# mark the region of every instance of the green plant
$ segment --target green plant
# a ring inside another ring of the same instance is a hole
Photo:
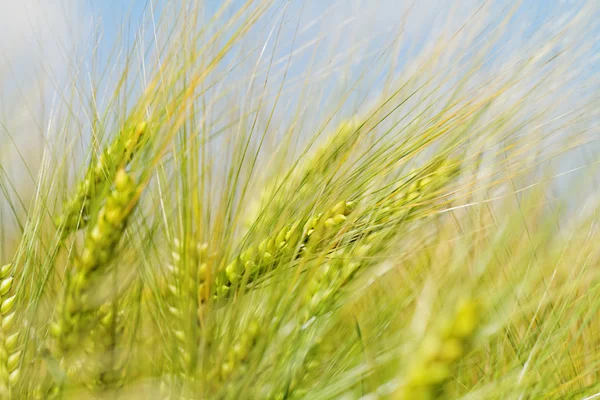
[[[16,168],[0,153],[0,231],[0,279],[0,398],[321,399],[460,399],[593,398],[599,390],[600,356],[597,337],[600,284],[597,179],[597,79],[585,32],[597,30],[595,2],[582,3],[580,13],[566,13],[551,34],[532,34],[533,47],[520,48],[506,40],[526,10],[516,1],[499,11],[495,2],[483,2],[464,21],[410,54],[400,27],[348,50],[333,44],[331,58],[319,51],[328,34],[307,39],[313,25],[326,29],[330,13],[303,26],[301,1],[225,2],[217,11],[203,8],[201,2],[180,2],[142,19],[133,42],[121,38],[125,59],[110,58],[102,72],[90,71],[91,86],[73,82],[72,98],[65,93],[48,125],[39,170],[30,199],[6,170]],[[335,28],[360,29],[352,17]],[[307,48],[315,51],[312,61],[302,55]],[[337,4],[331,10],[342,13],[350,10]]]

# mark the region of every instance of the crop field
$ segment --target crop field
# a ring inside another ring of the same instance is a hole
[[[369,400],[600,399],[600,5],[599,1],[491,0],[331,0],[135,0],[98,2],[71,0],[0,0],[0,399],[354,399]]]

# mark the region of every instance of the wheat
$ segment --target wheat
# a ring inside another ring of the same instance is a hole
[[[436,195],[440,189],[450,187],[458,171],[457,165],[444,162],[425,166],[419,170],[412,170],[409,181],[395,189],[374,207],[357,218],[354,229],[357,235],[328,254],[325,261],[316,259],[308,269],[314,269],[314,275],[307,285],[302,308],[304,322],[318,314],[321,309],[329,310],[341,288],[349,284],[359,270],[363,270],[385,254],[386,249],[402,231],[402,225],[419,216],[432,214],[439,206]],[[329,226],[336,223],[332,217],[324,221],[324,227],[329,220]],[[345,221],[344,213],[337,213],[339,222]],[[314,228],[310,224],[308,232],[312,232]]]
[[[170,327],[176,344],[176,358],[179,362],[178,370],[186,376],[193,375],[197,362],[197,349],[199,345],[199,338],[198,333],[202,309],[208,299],[206,292],[208,288],[208,267],[207,263],[208,249],[208,243],[199,243],[191,238],[186,245],[175,238],[172,256],[173,262],[169,267],[170,271],[169,296],[170,302],[169,311],[174,320],[174,324]]]
[[[91,210],[97,202],[102,200],[105,187],[112,183],[118,170],[125,167],[130,163],[135,152],[139,151],[144,134],[147,128],[147,123],[142,122],[129,129],[123,130],[114,140],[100,155],[95,162],[89,166],[84,178],[78,185],[74,196],[65,204],[64,209],[58,223],[62,230],[61,236],[65,237],[77,230],[85,227],[89,219]]]
[[[309,218],[302,228],[302,221],[297,221],[280,229],[278,233],[269,238],[263,239],[256,247],[252,246],[246,248],[227,265],[217,279],[217,297],[230,295],[231,288],[243,280],[247,283],[252,282],[282,261],[293,256],[301,257],[305,254],[316,251],[320,247],[324,247],[328,239],[332,239],[341,228],[349,215],[354,209],[356,205],[354,201],[341,201],[323,213],[319,213]]]
[[[11,264],[6,264],[0,270],[0,311],[2,319],[0,329],[0,389],[0,397],[6,398],[11,396],[11,387],[14,386],[19,378],[20,372],[19,366],[21,357],[21,352],[19,349],[19,331],[15,329],[17,316],[15,308],[16,294],[14,288],[14,266]]]
[[[84,349],[86,353],[86,360],[81,380],[91,389],[98,392],[117,388],[122,384],[124,376],[123,361],[119,355],[119,339],[123,337],[124,325],[123,321],[124,315],[124,311],[118,307],[118,302],[106,303],[99,307],[96,317],[98,322],[93,329],[92,328],[84,341]]]
[[[598,6],[523,7],[520,2],[478,2],[476,9],[463,4],[448,25],[412,17],[412,8],[402,8],[406,21],[379,19],[371,37],[351,37],[370,16],[370,9],[329,5],[322,15],[307,15],[323,2],[250,0],[224,2],[219,10],[196,1],[151,3],[130,33],[104,36],[122,38],[107,60],[101,42],[66,68],[76,81],[56,97],[43,129],[40,164],[19,172],[4,152],[8,146],[26,161],[19,135],[2,117],[0,151],[0,250],[12,263],[0,268],[0,399],[25,398],[297,399],[594,398],[600,389],[598,330],[599,200],[595,189],[598,100],[595,47],[587,38],[598,32]],[[67,155],[63,150],[81,141],[83,154]],[[64,162],[74,156],[86,160],[76,171]],[[31,193],[20,188],[22,175],[31,177]],[[79,178],[72,194],[68,190],[72,174]],[[432,32],[414,32],[415,26],[436,27]],[[68,195],[59,211],[55,201]],[[103,136],[104,127],[118,127]]]
[[[218,353],[218,359],[225,359],[218,364],[216,368],[211,374],[212,379],[214,379],[213,386],[215,390],[221,385],[229,381],[233,381],[238,376],[244,374],[247,367],[250,353],[252,352],[260,335],[260,327],[256,321],[251,320],[242,332],[226,347],[220,344]]]
[[[67,277],[68,281],[61,307],[52,326],[51,330],[56,342],[54,353],[58,360],[77,346],[85,332],[94,327],[97,317],[95,312],[97,308],[94,304],[93,292],[94,288],[93,282],[108,266],[114,257],[116,248],[118,244],[134,205],[137,187],[133,180],[122,168],[115,176],[114,188],[100,211],[96,222],[86,233],[84,249],[80,256],[75,259],[75,270]]]
[[[260,231],[260,227],[256,226],[264,222],[268,223],[277,219],[286,209],[286,205],[297,199],[308,198],[325,181],[346,161],[361,135],[360,129],[362,125],[357,120],[343,121],[332,135],[331,133],[325,143],[299,160],[298,164],[288,169],[286,173],[273,179],[259,195],[259,200],[254,202],[245,216],[247,225],[251,226]]]
[[[449,380],[457,363],[469,350],[480,323],[480,317],[481,313],[478,302],[469,298],[459,301],[453,316],[442,323],[441,327],[435,332],[426,336],[410,364],[409,370],[400,387],[393,397],[400,400],[409,399],[428,399],[439,398],[444,383]]]

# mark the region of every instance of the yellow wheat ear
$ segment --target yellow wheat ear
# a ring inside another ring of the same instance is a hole
[[[300,159],[298,164],[278,175],[261,191],[257,199],[252,202],[244,219],[244,223],[248,228],[255,223],[260,215],[262,221],[271,221],[275,219],[281,210],[285,208],[289,196],[284,193],[292,194],[296,197],[301,198],[316,191],[315,185],[327,178],[348,159],[361,134],[359,130],[361,123],[357,117],[343,122],[326,138],[324,145],[322,144],[307,156]],[[276,191],[280,192],[273,197]]]
[[[65,204],[62,214],[57,221],[58,226],[62,229],[61,235],[63,239],[77,230],[85,228],[89,220],[93,205],[101,200],[106,187],[115,179],[116,172],[127,167],[140,147],[148,128],[147,122],[140,122],[132,128],[123,130],[105,150],[100,154],[95,163],[91,163],[82,182],[78,184],[75,195]]]
[[[327,246],[328,242],[340,231],[348,217],[356,207],[356,203],[352,201],[341,201],[323,213],[319,213],[311,217],[302,225],[302,221],[297,221],[285,226],[273,235],[264,239],[256,246],[249,246],[244,249],[229,263],[223,268],[217,278],[216,298],[222,298],[230,295],[232,289],[236,290],[241,289],[237,286],[243,279],[247,284],[269,272],[287,257],[291,257],[297,251],[297,257],[302,257],[307,254]]]
[[[21,352],[19,349],[19,342],[20,334],[19,330],[15,330],[16,324],[17,314],[15,309],[16,295],[14,287],[14,267],[11,263],[0,268],[0,311],[1,315],[0,334],[0,398],[9,398],[11,395],[11,388],[15,386],[20,376],[20,370],[19,366],[21,359]]]
[[[396,400],[430,399],[439,398],[443,384],[451,378],[455,365],[466,355],[472,345],[472,341],[480,324],[481,313],[479,303],[471,298],[466,298],[459,301],[452,317],[444,320],[438,330],[427,335],[415,355],[404,380],[394,396]]]
[[[99,306],[91,302],[93,296],[94,284],[99,272],[108,268],[114,257],[116,249],[133,209],[131,202],[135,202],[137,186],[131,176],[123,169],[118,169],[114,179],[114,187],[99,213],[94,225],[90,226],[87,231],[85,237],[84,250],[75,258],[75,269],[67,278],[67,284],[62,301],[54,321],[51,326],[51,332],[55,342],[53,353],[56,359],[61,360],[78,347],[85,334],[93,330],[98,322],[97,310]]]

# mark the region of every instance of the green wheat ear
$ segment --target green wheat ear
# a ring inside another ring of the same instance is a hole
[[[207,259],[208,251],[208,243],[199,243],[190,237],[186,244],[177,239],[174,240],[172,255],[172,262],[169,267],[167,300],[169,304],[168,310],[173,322],[169,328],[175,344],[174,353],[171,357],[176,361],[176,371],[186,379],[193,375],[198,361],[198,355],[200,320],[207,299],[208,271]]]
[[[434,213],[443,206],[443,202],[437,201],[440,196],[445,196],[443,189],[448,187],[451,182],[460,174],[462,163],[460,160],[451,158],[447,160],[435,160],[429,164],[419,169],[414,169],[408,174],[406,183],[400,186],[388,197],[380,202],[381,210],[379,222],[389,222],[400,218],[406,220],[414,219]]]
[[[323,213],[319,213],[311,217],[302,225],[302,221],[296,221],[284,227],[270,237],[264,239],[255,246],[249,246],[244,249],[228,264],[223,269],[217,278],[216,298],[225,297],[231,294],[231,290],[239,290],[239,282],[251,283],[267,273],[288,257],[292,257],[296,251],[298,257],[303,257],[306,253],[314,252],[327,245],[328,241],[336,235],[344,224],[350,214],[356,207],[356,203],[352,201],[341,201]]]
[[[103,193],[108,185],[113,181],[118,170],[125,167],[131,162],[134,155],[139,149],[147,129],[147,122],[140,122],[133,128],[123,130],[95,161],[91,161],[84,178],[78,185],[74,196],[66,202],[62,214],[57,221],[57,225],[62,228],[61,237],[65,238],[70,234],[85,227],[88,223],[93,206],[103,198]]]
[[[387,196],[376,206],[360,215],[353,228],[359,232],[345,245],[333,250],[323,261],[318,259],[309,264],[309,269],[317,269],[308,284],[301,307],[304,322],[323,311],[329,309],[339,293],[340,289],[349,283],[357,272],[366,268],[384,254],[386,248],[398,234],[398,229],[411,220],[423,215],[429,215],[439,208],[439,204],[435,201],[441,189],[449,186],[459,172],[458,164],[447,162],[438,162],[413,171],[409,175],[409,180],[394,190],[391,196]],[[311,219],[305,228],[310,235],[313,239],[314,223]],[[323,226],[336,224],[335,218],[327,218]],[[338,222],[346,221],[344,214],[338,214]]]
[[[475,335],[480,324],[481,312],[479,303],[470,297],[459,301],[452,317],[444,321],[437,331],[427,335],[423,341],[410,366],[406,376],[393,397],[398,400],[427,399],[440,398],[444,383],[450,379],[453,373],[455,365],[465,356],[470,349]]]
[[[301,189],[311,187],[313,182],[326,176],[334,169],[338,168],[341,163],[349,156],[350,152],[360,137],[359,130],[362,125],[357,118],[341,122],[334,134],[327,139],[326,143],[319,147],[303,164],[303,166],[294,169],[293,174],[296,177],[293,179],[301,185]]]
[[[297,221],[284,227],[277,233],[263,240],[256,246],[248,246],[226,266],[217,279],[217,298],[228,296],[233,288],[244,279],[246,283],[250,283],[266,273],[287,257],[291,256],[294,251],[298,250],[298,257],[303,257],[307,254],[315,254],[325,248],[333,248],[331,241],[345,224],[350,214],[357,208],[356,201],[341,201],[328,210],[309,217],[301,228],[302,221]],[[374,235],[384,223],[393,225],[431,213],[438,209],[439,205],[436,200],[440,190],[448,186],[460,172],[460,163],[451,161],[435,161],[410,173],[408,181],[382,200],[378,206],[357,221],[356,225],[367,236],[356,251],[364,257],[373,253],[372,243],[375,239]],[[324,276],[330,275],[339,269],[345,270],[335,280],[342,280],[336,283],[330,282],[333,286],[343,286],[364,263],[342,249],[340,257],[350,261],[343,268],[337,261],[330,272],[325,272]],[[318,308],[317,303],[329,299],[329,295],[325,295],[318,290],[312,294],[312,313]],[[333,295],[337,290],[332,287],[322,289]],[[329,282],[329,278],[322,278],[318,273],[316,279]],[[378,242],[380,247],[385,240],[379,237]],[[392,231],[388,230],[387,236],[393,235]],[[392,237],[387,237],[388,242]]]
[[[75,261],[75,270],[68,276],[64,297],[55,321],[51,327],[51,332],[55,340],[54,354],[56,358],[60,360],[78,346],[83,335],[95,327],[97,306],[92,302],[93,296],[94,282],[100,273],[108,267],[115,255],[115,251],[122,235],[129,217],[135,204],[137,185],[124,169],[120,169],[116,174],[114,182],[114,188],[100,211],[95,224],[89,228],[85,236],[84,248],[81,254]]]
[[[1,315],[0,336],[0,398],[9,398],[11,395],[11,388],[15,385],[19,378],[20,372],[19,366],[21,358],[21,352],[19,349],[19,331],[15,329],[17,315],[15,309],[16,296],[13,283],[14,266],[11,264],[6,264],[0,270],[0,311]]]
[[[226,347],[222,345],[219,346],[219,359],[224,361],[217,363],[210,373],[212,383],[215,389],[224,383],[244,374],[248,368],[249,356],[252,351],[255,347],[258,340],[260,338],[261,328],[257,322],[252,319],[248,325],[233,341],[230,345]]]
[[[326,142],[311,153],[309,157],[300,160],[300,164],[292,167],[284,174],[275,177],[259,195],[259,199],[252,203],[245,217],[245,225],[250,226],[261,221],[269,222],[276,220],[289,203],[289,198],[282,192],[293,193],[295,198],[303,198],[310,194],[314,194],[320,182],[329,177],[349,156],[354,146],[360,137],[360,129],[362,125],[357,118],[342,122],[334,132],[327,138]]]

